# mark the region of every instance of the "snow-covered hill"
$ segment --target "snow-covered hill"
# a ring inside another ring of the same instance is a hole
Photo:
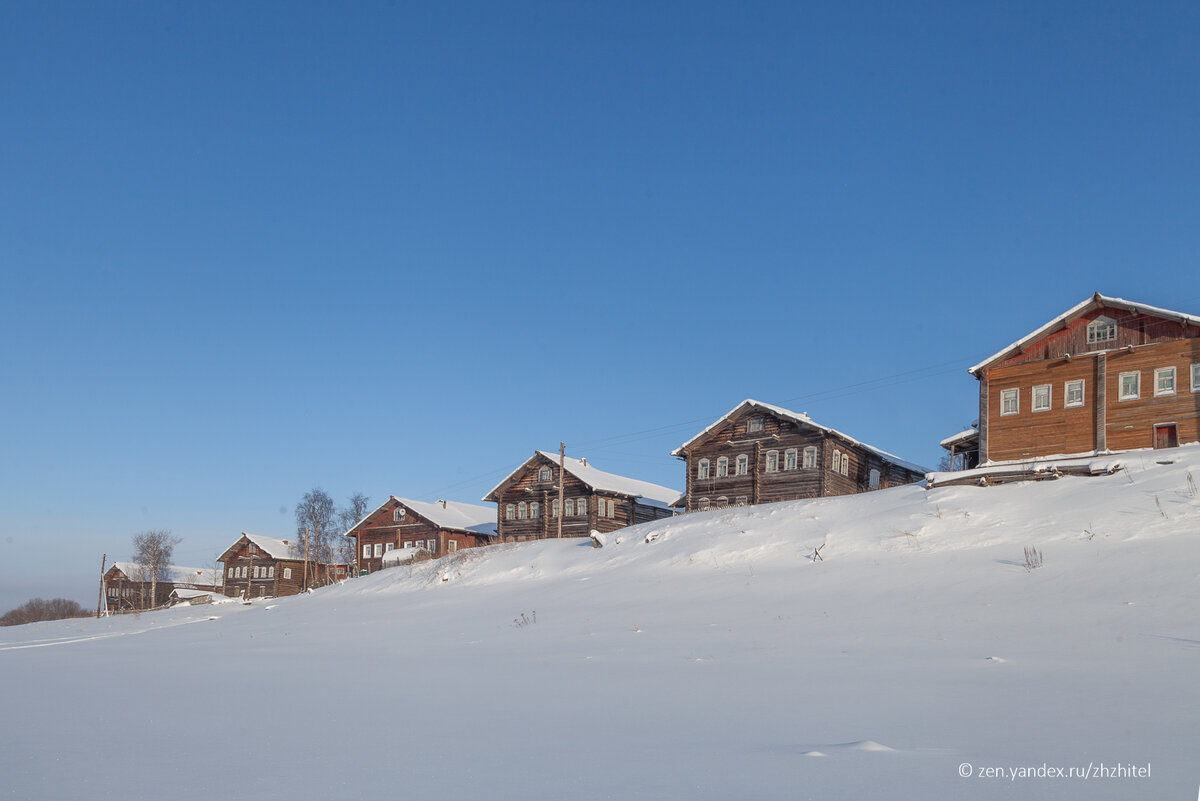
[[[5,690],[0,796],[8,798],[409,798],[470,799],[1193,798],[1200,783],[1200,496],[1200,447],[1130,457],[1117,475],[997,487],[900,488],[859,496],[700,513],[620,531],[601,550],[577,539],[495,547],[380,573],[306,596],[245,605],[231,603],[151,614],[0,629],[0,680]],[[1039,549],[1045,565],[1027,570],[1024,548]],[[1021,776],[1060,769],[1089,777]]]

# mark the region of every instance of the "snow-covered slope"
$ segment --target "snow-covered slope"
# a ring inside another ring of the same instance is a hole
[[[1171,450],[1172,465],[1137,456],[1117,475],[996,487],[900,488],[859,496],[700,513],[619,531],[600,550],[579,539],[497,546],[381,573],[298,598],[0,629],[0,679],[5,689],[0,796],[15,798],[316,798],[729,799],[1192,798],[1199,786],[1200,640],[1200,447]],[[1024,769],[1084,771],[1090,778],[1012,777]],[[1026,570],[1024,548],[1039,549],[1045,566]],[[1107,776],[1115,768],[1150,771],[1149,778]]]

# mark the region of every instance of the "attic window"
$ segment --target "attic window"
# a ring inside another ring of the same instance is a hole
[[[542,467],[539,471],[538,478],[539,482],[550,482],[552,479],[552,471],[550,467]]]
[[[747,433],[759,433],[763,431],[763,417],[753,417],[748,420],[747,425]]]
[[[405,519],[406,511],[405,507],[398,507],[394,509],[393,516],[394,522],[400,522]]]
[[[1087,327],[1087,340],[1088,344],[1097,344],[1112,341],[1116,339],[1116,322],[1112,318],[1105,316],[1101,316],[1089,323]]]

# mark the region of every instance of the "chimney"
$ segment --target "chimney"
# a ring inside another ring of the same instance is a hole
[[[584,467],[588,466],[586,457],[582,457],[581,459],[581,463]]]
[[[439,501],[442,505],[444,510],[447,508],[447,500],[443,499]]]

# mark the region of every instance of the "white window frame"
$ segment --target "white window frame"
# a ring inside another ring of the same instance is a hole
[[[727,496],[718,496],[716,503],[717,509],[726,508],[728,505],[728,500]]]
[[[576,516],[583,516],[588,514],[588,503],[586,497],[576,498]]]
[[[834,448],[832,455],[832,472],[840,472],[841,456],[841,449]]]
[[[271,565],[268,569],[267,579],[275,579],[275,567]]]
[[[526,501],[522,501],[517,504],[517,520],[523,520],[527,519],[528,513],[528,507]]]
[[[611,498],[606,499],[607,511],[607,517],[611,518],[615,518],[615,500]]]
[[[375,543],[374,546],[374,557],[379,558],[383,556],[383,543]]]
[[[697,479],[702,480],[706,480],[710,478],[710,461],[706,458],[701,458],[697,464]]]
[[[736,457],[735,468],[735,475],[748,475],[749,458],[747,454],[740,454]]]
[[[1118,387],[1118,391],[1119,401],[1135,400],[1140,398],[1140,371],[1119,372]],[[1133,393],[1126,393],[1125,388],[1125,383],[1127,378],[1133,378]]]
[[[697,511],[707,511],[710,507],[710,499],[706,497],[703,497],[698,500],[697,505]]]
[[[796,470],[798,466],[798,452],[796,448],[790,448],[785,451],[784,466],[784,471]]]
[[[843,452],[841,458],[841,473],[847,477],[849,472],[850,457],[848,452]]]
[[[447,552],[456,552],[458,544],[456,540],[451,539],[447,541]]]
[[[816,446],[806,446],[803,450],[803,459],[802,464],[804,469],[815,469],[817,466],[817,458],[818,450]]]
[[[510,503],[511,504],[506,504],[505,511],[505,520],[511,520],[515,519],[515,505]]]
[[[403,545],[403,549],[412,550],[413,548],[413,541],[404,541]]]
[[[1191,392],[1200,392],[1200,363],[1193,363],[1191,366]]]
[[[540,467],[538,477],[539,482],[548,482],[553,480],[553,472],[551,467]]]
[[[1020,392],[1019,388],[1009,388],[1000,390],[1000,412],[1001,416],[1008,416],[1020,414]],[[1011,400],[1011,411],[1008,407]]]
[[[1094,344],[1101,344],[1107,342],[1113,341],[1117,338],[1116,321],[1108,316],[1101,316],[1090,322],[1087,326],[1087,342],[1089,345]]]
[[[779,472],[779,454],[777,450],[771,450],[766,453],[765,467],[765,471],[769,473]]]
[[[404,520],[406,515],[406,509],[403,507],[396,507],[393,512],[393,522],[400,522]]]
[[[741,496],[736,496],[735,501],[735,505],[741,507],[748,505],[748,496],[743,495]]]
[[[1177,387],[1177,372],[1175,366],[1170,367],[1154,368],[1154,396],[1158,397],[1175,395]],[[1169,377],[1170,388],[1163,388],[1163,379]]]
[[[564,502],[564,517],[570,517],[575,515],[575,506],[574,499],[568,497]]]
[[[530,519],[540,519],[540,502],[531,502],[529,507]]]
[[[290,567],[285,567],[283,570],[283,578],[286,580],[290,580],[292,571]]]
[[[552,500],[552,518],[557,518],[560,513],[560,506],[559,499],[556,498]]]
[[[1033,385],[1032,392],[1031,412],[1037,412],[1050,411],[1052,408],[1052,384]],[[1039,393],[1044,393],[1044,402],[1040,402]]]
[[[727,477],[729,474],[728,470],[729,464],[728,457],[722,456],[717,459],[716,472],[717,477]]]
[[[1074,408],[1084,406],[1086,401],[1086,383],[1085,379],[1068,380],[1064,384],[1064,408]],[[1071,398],[1073,387],[1078,389],[1079,400],[1073,402]]]
[[[764,429],[764,419],[760,416],[750,418],[747,422],[747,433],[761,433]]]
[[[873,490],[881,488],[881,471],[877,468],[872,468],[869,473],[868,487]]]
[[[385,544],[385,554],[395,549],[395,543],[389,542]]]

